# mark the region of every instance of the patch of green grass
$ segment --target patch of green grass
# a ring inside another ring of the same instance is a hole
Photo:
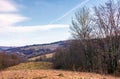
[[[19,70],[32,69],[30,70],[35,69],[52,69],[53,67],[52,63],[48,62],[25,62],[27,63],[22,63],[15,66],[13,66],[6,69],[9,70]]]

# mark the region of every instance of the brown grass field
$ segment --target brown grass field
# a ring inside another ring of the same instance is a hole
[[[120,77],[118,78],[119,77],[115,77],[108,75],[104,76],[106,75],[103,75],[92,73],[76,72],[69,71],[55,70],[7,70],[9,71],[4,71],[0,72],[0,79],[120,79]]]
[[[120,77],[117,77],[109,75],[102,75],[94,73],[79,72],[71,71],[56,70],[52,69],[52,64],[48,62],[28,62],[26,63],[22,63],[18,65],[10,67],[2,71],[0,71],[0,79],[120,79]]]

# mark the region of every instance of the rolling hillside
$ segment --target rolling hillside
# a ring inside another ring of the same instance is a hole
[[[57,48],[62,47],[66,47],[68,45],[68,41],[57,41],[59,42],[55,42],[46,44],[37,44],[25,46],[19,47],[12,47],[6,48],[8,47],[4,48],[6,47],[2,48],[4,47],[0,47],[1,51],[4,51],[8,53],[9,54],[13,53],[19,55],[27,57],[27,58],[36,56],[50,53],[54,52]],[[5,50],[2,50],[3,49]]]
[[[0,51],[3,51],[14,48],[15,47],[12,47],[0,46]]]

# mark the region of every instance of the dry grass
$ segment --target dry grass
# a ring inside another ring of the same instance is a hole
[[[0,72],[0,79],[120,79],[120,78],[116,77],[111,77],[113,76],[107,75],[108,76],[93,73],[89,73],[79,72],[66,71],[58,70],[14,70],[10,71],[4,71]]]
[[[41,57],[46,56],[46,59],[49,59],[53,57],[54,53],[51,53],[47,54],[34,57],[28,59],[28,61],[35,61],[35,60],[40,58]]]
[[[52,63],[48,62],[28,62],[26,63],[22,63],[18,65],[7,68],[6,70],[24,70],[28,69],[28,70],[41,69],[52,69],[53,68]]]
[[[106,75],[102,75],[94,73],[77,72],[67,71],[57,70],[53,70],[52,68],[52,64],[48,62],[29,62],[25,63],[22,63],[18,65],[11,67],[9,67],[9,68],[5,70],[0,72],[0,79],[120,79],[120,77],[118,78],[119,77],[115,77],[108,75],[104,76]]]

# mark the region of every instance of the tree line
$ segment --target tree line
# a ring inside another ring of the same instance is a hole
[[[92,9],[92,10],[86,7],[83,8],[79,10],[75,13],[75,17],[72,19],[72,23],[70,27],[72,36],[73,37],[71,41],[69,46],[65,48],[61,48],[57,50],[57,52],[54,56],[53,61],[55,68],[66,69],[82,71],[91,72],[95,72],[105,74],[110,74],[115,73],[119,70],[120,72],[120,0],[116,3],[112,0],[109,0],[109,1],[102,5],[96,6],[93,8]]]
[[[8,67],[19,64],[21,61],[21,60],[17,55],[13,54],[7,54],[4,52],[0,52],[0,70],[2,70]]]

